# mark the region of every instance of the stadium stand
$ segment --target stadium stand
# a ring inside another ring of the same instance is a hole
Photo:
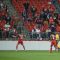
[[[13,37],[15,30],[12,28],[15,28],[16,29],[18,34],[24,32],[25,35],[26,33],[26,38],[24,39],[29,40],[33,40],[32,37],[32,31],[34,28],[35,27],[39,28],[40,29],[40,33],[42,40],[46,40],[47,39],[48,41],[48,37],[49,38],[51,33],[53,33],[60,32],[60,17],[59,19],[60,13],[59,15],[60,11],[59,5],[60,7],[59,3],[58,5],[59,1],[60,0],[56,1],[58,0],[54,1],[56,0],[43,0],[45,1],[41,0],[2,0],[4,1],[0,1],[0,36],[1,40],[8,38],[13,38],[11,37],[15,38]],[[13,33],[11,36],[12,31]],[[41,38],[37,39],[40,40],[40,39]],[[6,34],[7,32],[7,36]],[[36,38],[35,40],[37,40]]]

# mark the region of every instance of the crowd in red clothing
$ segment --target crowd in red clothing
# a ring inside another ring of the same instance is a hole
[[[42,37],[45,37],[46,32],[52,32],[50,33],[60,32],[60,14],[54,11],[56,10],[56,9],[54,5],[53,5],[51,0],[43,0],[45,1],[41,0],[12,0],[12,2],[11,0],[12,4],[15,8],[18,13],[18,15],[22,17],[22,18],[17,19],[15,16],[9,16],[7,6],[3,3],[1,4],[0,13],[0,30],[4,31],[2,32],[8,31],[8,32],[12,30],[14,29],[12,28],[16,28],[17,29],[18,24],[16,24],[18,22],[16,21],[20,22],[20,20],[23,21],[23,24],[27,30],[31,33],[32,33],[32,31],[36,25],[40,30],[40,32],[44,33],[43,32],[45,33],[40,35],[42,35]],[[5,27],[8,25],[8,28]],[[16,25],[15,27],[15,25],[15,23]],[[5,8],[2,8],[3,7]]]

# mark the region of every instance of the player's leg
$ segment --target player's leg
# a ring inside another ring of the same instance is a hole
[[[58,53],[58,46],[56,44],[55,49]]]
[[[50,50],[50,54],[52,52],[53,40],[51,41]]]
[[[52,51],[52,46],[54,45],[51,45],[50,48],[50,54]]]
[[[23,46],[23,47],[25,51],[25,47],[23,43],[20,44]]]
[[[19,46],[18,42],[16,46],[16,52],[18,49],[18,44]]]
[[[57,45],[56,46],[58,52],[58,45],[59,41],[57,41]]]
[[[55,50],[58,51],[57,40],[54,44]]]

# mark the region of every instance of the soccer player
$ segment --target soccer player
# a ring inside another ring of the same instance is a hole
[[[56,38],[56,37],[53,33],[51,36],[52,40],[51,41],[50,52],[51,54],[52,50],[53,45],[54,46],[56,51],[58,51],[57,43]]]
[[[58,46],[58,51],[60,48],[60,42],[56,45]]]
[[[23,43],[23,39],[24,35],[23,34],[19,34],[18,37],[18,41],[16,47],[16,51],[18,50],[18,46],[20,43],[23,47],[25,51],[25,47]]]
[[[56,35],[56,39],[58,45],[59,39],[59,33],[57,31]]]

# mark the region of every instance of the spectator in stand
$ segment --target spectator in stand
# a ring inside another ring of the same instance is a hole
[[[58,14],[58,18],[60,21],[60,14]]]
[[[48,21],[44,21],[43,23],[44,31],[45,33],[48,28]]]
[[[54,13],[53,16],[53,18],[55,23],[58,23],[58,13]]]
[[[37,10],[34,6],[31,6],[32,17],[34,18]]]
[[[2,39],[2,30],[0,28],[0,39]]]
[[[53,23],[50,27],[52,33],[55,33],[56,31],[56,29]]]
[[[17,38],[16,37],[18,33],[16,29],[16,27],[12,27],[14,28],[10,29],[9,33],[9,37],[13,38]]]
[[[8,15],[5,16],[6,23],[10,24],[11,19],[12,18]]]
[[[10,28],[11,30],[14,26],[15,22],[15,16],[12,16],[11,19],[10,24]]]
[[[0,2],[0,8],[1,10],[4,6],[3,2],[1,0]]]
[[[26,14],[26,19],[28,17],[28,13],[29,7],[29,1],[27,1],[23,4]]]
[[[9,37],[9,32],[10,28],[9,30],[10,26],[9,24],[5,24],[4,27],[3,34],[3,38],[7,40]]]
[[[23,28],[23,27],[20,23],[22,22],[19,21],[16,28],[19,34],[22,32]]]
[[[41,34],[43,39],[45,40],[46,36],[46,30],[48,29],[48,25],[47,21],[44,21],[42,27],[41,26],[42,30],[42,34]]]
[[[52,0],[50,1],[54,4],[56,1],[57,0]]]
[[[36,39],[39,39],[41,37],[40,33],[40,29],[35,26],[33,30],[32,28],[32,37]]]
[[[3,37],[3,32],[5,28],[4,27],[6,23],[6,21],[4,20],[0,20],[0,35],[2,39]]]
[[[2,38],[2,34],[1,23],[1,19],[0,21],[0,39]]]
[[[56,24],[56,32],[60,32],[60,24]]]
[[[48,11],[47,9],[43,9],[40,14],[40,18],[43,18],[41,19],[46,20],[47,19]]]
[[[24,11],[22,13],[23,20],[26,21],[27,20],[26,17],[26,13],[24,8]]]
[[[6,29],[5,28],[4,25],[5,27],[6,21],[4,20],[1,21],[2,26],[2,30]]]
[[[49,18],[49,23],[50,25],[54,23],[54,20],[52,16]]]
[[[46,31],[46,36],[47,40],[50,40],[51,30],[48,26],[48,29]]]
[[[40,18],[36,18],[35,21],[35,22],[38,26],[40,28],[42,26],[43,22],[44,21]]]
[[[4,30],[4,25],[5,27],[6,21],[5,20],[1,20],[0,23],[0,29],[3,30]]]

